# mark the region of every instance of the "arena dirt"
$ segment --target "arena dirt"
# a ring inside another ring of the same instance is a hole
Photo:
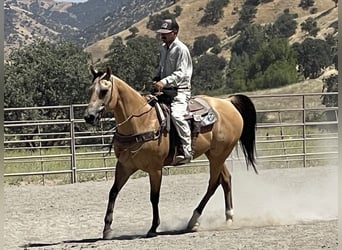
[[[159,229],[160,235],[154,238],[144,238],[151,224],[151,206],[149,200],[149,178],[130,179],[119,195],[115,206],[113,228],[117,237],[108,241],[101,240],[104,214],[112,181],[90,182],[65,185],[53,185],[47,186],[35,185],[5,186],[5,240],[4,249],[156,249],[296,249],[338,249],[337,216],[337,168],[331,167],[261,170],[259,175],[242,167],[234,167],[232,172],[233,178],[234,224],[228,227],[225,223],[223,193],[220,187],[206,207],[201,218],[201,226],[198,233],[184,233],[183,230],[207,188],[208,174],[177,175],[163,176],[160,204],[161,223]]]

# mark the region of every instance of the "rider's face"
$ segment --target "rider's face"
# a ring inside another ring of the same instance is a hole
[[[167,44],[168,45],[169,45],[173,42],[176,37],[177,33],[176,31],[172,31],[168,33],[161,33],[161,40]]]

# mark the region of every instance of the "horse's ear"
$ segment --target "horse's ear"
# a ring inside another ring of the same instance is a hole
[[[110,66],[107,66],[105,76],[103,78],[107,80],[109,80],[111,76],[112,72]]]
[[[110,76],[112,73],[110,66],[107,66],[106,73],[106,74]]]
[[[92,66],[94,65],[90,65],[90,70],[94,77],[97,76],[98,71]]]

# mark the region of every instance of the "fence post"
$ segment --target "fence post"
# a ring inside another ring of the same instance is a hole
[[[307,165],[307,159],[306,155],[307,151],[306,142],[307,144],[306,137],[306,117],[305,100],[305,95],[302,95],[302,100],[303,116],[303,121],[302,119],[303,125],[303,166],[306,167]]]
[[[71,183],[76,183],[77,181],[77,176],[76,161],[75,136],[75,124],[74,111],[74,107],[72,104],[70,107],[70,144],[71,162],[70,166],[71,170]]]
[[[44,172],[45,171],[43,157],[41,157],[40,160],[40,167],[42,168],[40,168],[42,172]],[[42,150],[42,146],[43,146],[41,141],[39,139],[39,155],[43,156],[41,155],[43,155]],[[37,126],[37,133],[39,137],[40,138],[41,138],[41,134],[40,129],[41,131],[39,124]],[[43,174],[42,176],[42,180],[44,186],[45,184],[45,175]]]
[[[282,141],[283,150],[286,160],[286,165],[288,169],[289,167],[289,163],[287,155],[287,151],[286,144],[284,140],[286,139],[284,135],[283,129],[283,125],[282,120],[281,113],[282,112],[278,111],[278,117],[280,125],[280,137]]]

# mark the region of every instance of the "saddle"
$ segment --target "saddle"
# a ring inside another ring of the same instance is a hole
[[[194,119],[194,122],[200,122],[203,127],[213,124],[217,119],[216,113],[214,111],[207,102],[203,99],[195,96],[191,98],[188,104],[188,113],[185,117],[186,120]]]
[[[122,135],[117,132],[114,133],[112,144],[116,145],[116,150],[117,158],[120,150],[134,147],[148,141],[155,140],[161,140],[161,133],[170,133],[170,148],[169,153],[164,163],[166,165],[174,164],[174,157],[179,144],[179,138],[174,126],[171,121],[171,114],[169,105],[158,101],[157,97],[153,95],[147,96],[147,98],[150,105],[155,107],[160,125],[159,129],[155,131],[149,131],[132,135]],[[188,111],[185,117],[189,124],[191,129],[192,145],[192,150],[195,151],[194,145],[199,133],[209,131],[211,130],[213,125],[217,119],[216,113],[204,99],[198,96],[190,97],[187,110]],[[137,152],[137,150],[133,150],[132,152]]]
[[[206,130],[212,126],[217,120],[217,116],[215,112],[206,101],[202,98],[198,96],[192,96],[189,101],[187,111],[185,118],[189,123],[192,133],[192,135],[197,134],[204,130]],[[169,106],[163,103],[156,102],[155,107],[157,112],[158,118],[162,127],[162,131],[170,132],[171,124],[171,117],[170,110]]]

